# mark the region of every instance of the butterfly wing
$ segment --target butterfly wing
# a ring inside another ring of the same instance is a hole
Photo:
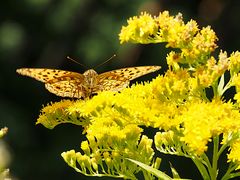
[[[122,77],[117,74],[110,72],[101,74],[97,77],[98,81],[97,81],[99,85],[97,87],[99,88],[95,90],[93,90],[94,92],[103,91],[119,91],[124,88],[128,86],[130,81],[124,77]]]
[[[74,72],[61,70],[54,69],[36,68],[19,68],[21,69],[17,69],[16,72],[22,75],[31,77],[39,81],[46,83],[56,81],[54,80],[58,81],[62,79],[66,79],[67,78],[71,79],[71,77],[76,77],[83,80],[84,78],[84,76],[82,74]]]
[[[161,66],[144,66],[140,67],[136,67],[124,68],[106,72],[96,76],[96,83],[92,84],[95,86],[89,87],[88,82],[86,85],[85,79],[86,77],[82,74],[77,73],[75,72],[59,70],[54,69],[34,68],[25,68],[17,69],[17,72],[22,75],[28,76],[45,83],[45,87],[51,92],[59,96],[66,97],[84,98],[92,94],[92,93],[96,93],[100,91],[108,91],[106,90],[115,91],[119,91],[124,88],[128,86],[130,81],[144,75],[158,70]]]
[[[106,90],[117,91],[118,91],[128,86],[131,80],[135,79],[146,74],[159,70],[162,67],[158,66],[142,66],[138,67],[132,67],[119,69],[103,73],[98,75],[98,82],[101,86],[100,91]]]
[[[82,80],[80,80],[77,78],[72,78],[64,80],[56,81],[50,83],[46,83],[45,85],[46,89],[52,93],[62,97],[79,98],[84,97],[85,99],[86,94],[85,89],[83,86]]]
[[[79,73],[68,71],[54,69],[34,68],[20,68],[22,69],[17,69],[17,73],[22,74],[20,75],[28,76],[45,83],[45,86],[50,92],[55,94],[59,96],[68,97],[74,97],[79,98],[83,96],[83,89],[82,85],[84,80],[84,75],[83,75]]]

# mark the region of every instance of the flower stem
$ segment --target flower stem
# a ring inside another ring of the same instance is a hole
[[[208,172],[206,168],[206,165],[208,168],[209,164],[211,167],[211,165],[206,155],[205,158],[203,155],[203,159],[201,159],[194,157],[191,158],[197,167],[203,178],[203,179],[210,180],[210,177]]]
[[[232,173],[232,171],[234,171],[237,167],[239,165],[231,163],[230,163],[229,167],[226,173],[225,174],[221,179],[223,180],[227,180],[231,178],[233,178],[239,176],[240,176],[240,175],[239,171],[238,173]]]
[[[217,136],[213,138],[213,155],[212,164],[212,168],[209,167],[209,171],[211,178],[211,180],[216,180],[217,178],[218,173],[216,172],[218,172],[217,167],[218,169],[217,165],[218,161],[218,157],[219,141],[219,136]]]

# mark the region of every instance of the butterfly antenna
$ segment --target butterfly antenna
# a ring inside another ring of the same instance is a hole
[[[115,56],[116,58],[116,54],[114,54],[114,55],[102,63],[94,67],[94,69],[95,69],[100,66],[108,62],[114,58]]]
[[[69,61],[70,60],[76,63],[77,64],[78,64],[87,69],[90,69],[88,67],[82,64],[68,56],[66,57]]]

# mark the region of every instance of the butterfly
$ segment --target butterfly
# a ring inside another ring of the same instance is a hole
[[[94,70],[90,69],[86,71],[82,74],[75,72],[68,71],[55,69],[35,68],[21,68],[16,70],[16,72],[22,75],[31,77],[35,79],[44,83],[47,90],[54,94],[58,96],[64,97],[77,98],[82,98],[84,99],[102,91],[119,91],[123,89],[129,85],[130,81],[146,74],[151,73],[160,69],[160,66],[141,66],[137,67],[131,67],[114,70],[106,72],[99,74]]]

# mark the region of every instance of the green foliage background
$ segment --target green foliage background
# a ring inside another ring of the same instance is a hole
[[[82,72],[86,69],[65,59],[68,55],[89,67],[93,67],[107,59],[114,54],[118,55],[113,61],[98,68],[98,72],[130,66],[143,65],[165,65],[164,60],[166,53],[164,46],[154,45],[119,45],[118,35],[122,25],[126,25],[126,20],[130,17],[136,15],[145,10],[155,15],[160,11],[167,10],[172,14],[182,13],[186,20],[195,19],[202,26],[211,25],[218,35],[220,48],[229,52],[240,50],[240,25],[239,21],[240,15],[240,1],[202,0],[183,1],[175,0],[135,0],[131,1],[123,0],[114,1],[108,0],[99,1],[89,0],[26,0],[18,1],[0,1],[0,127],[6,126],[10,129],[5,140],[9,145],[13,160],[10,168],[13,175],[20,179],[28,180],[33,179],[37,180],[44,179],[90,179],[75,172],[65,164],[60,155],[64,151],[71,149],[79,149],[82,130],[78,126],[70,125],[60,126],[51,131],[41,126],[34,125],[42,105],[62,99],[47,92],[42,83],[20,76],[15,73],[16,68],[25,67],[37,67],[54,68]],[[187,170],[183,176],[190,178],[196,177],[194,172],[190,167],[194,165],[179,158],[174,160],[181,170]],[[153,75],[149,75],[139,80],[151,79]]]

